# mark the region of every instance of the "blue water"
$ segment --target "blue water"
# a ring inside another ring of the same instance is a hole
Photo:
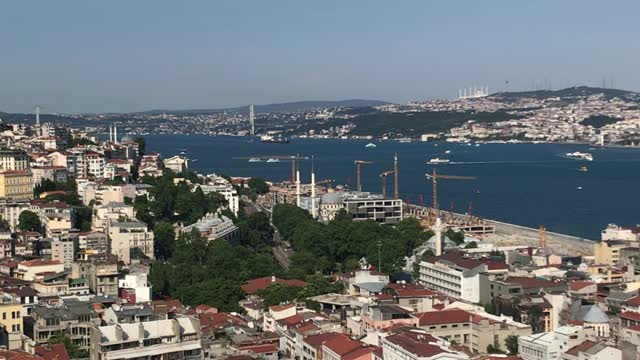
[[[265,144],[239,137],[214,137],[202,135],[146,135],[148,149],[160,152],[165,158],[184,151],[189,158],[199,160],[191,164],[191,168],[203,173],[213,172],[237,176],[260,176],[270,180],[290,179],[290,163],[250,163],[245,159],[233,159],[239,157],[279,155],[315,155],[316,179],[333,179],[341,185],[350,181],[355,188],[355,168],[352,162],[357,159],[375,161],[372,165],[362,166],[363,191],[381,192],[380,172],[392,169],[394,152],[399,156],[401,197],[417,204],[422,193],[424,204],[431,204],[432,186],[424,177],[433,167],[424,163],[434,157],[451,159],[451,164],[437,165],[438,173],[454,175],[475,176],[477,180],[441,180],[438,184],[439,202],[442,209],[467,212],[471,202],[474,215],[532,227],[545,225],[548,230],[598,240],[600,232],[608,223],[614,222],[621,225],[633,225],[639,222],[635,201],[640,198],[640,149],[604,148],[590,150],[583,145],[541,144],[484,144],[478,147],[455,144],[377,142],[377,148],[364,148],[368,141],[295,139],[289,144]],[[595,156],[593,163],[564,158],[564,154],[575,151],[589,151]],[[302,180],[309,181],[310,161],[301,162]],[[393,180],[389,177],[387,193],[393,194]],[[588,165],[589,172],[577,171],[581,165]]]

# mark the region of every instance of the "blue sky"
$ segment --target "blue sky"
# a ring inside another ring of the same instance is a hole
[[[289,101],[361,98],[402,102],[455,96],[459,88],[476,84],[489,85],[491,90],[502,90],[507,79],[511,90],[527,90],[547,83],[556,88],[572,85],[601,85],[603,77],[614,79],[616,87],[640,91],[640,75],[636,68],[640,52],[637,25],[639,1],[435,1],[264,1],[75,1],[23,1],[8,1],[0,5],[0,111],[29,112],[38,103],[48,112],[95,112],[224,107]]]

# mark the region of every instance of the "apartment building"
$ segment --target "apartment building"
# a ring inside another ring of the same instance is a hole
[[[24,330],[23,321],[23,315],[25,312],[23,305],[9,294],[1,293],[0,298],[0,345],[5,347],[10,350],[18,349],[22,349],[22,335]]]
[[[131,263],[131,252],[136,249],[146,256],[152,259],[154,258],[154,245],[153,241],[154,237],[153,232],[149,231],[146,224],[140,221],[134,221],[112,222],[108,229],[108,233],[110,241],[111,254],[118,256],[118,259],[126,264]]]
[[[34,340],[37,345],[46,344],[54,334],[61,332],[70,337],[72,342],[77,345],[80,349],[88,350],[90,342],[90,329],[94,326],[98,326],[101,320],[90,304],[86,303],[75,302],[73,303],[64,303],[59,306],[39,306],[33,309],[31,317],[25,319],[25,333]]]
[[[76,259],[81,260],[88,260],[89,255],[104,254],[109,254],[109,241],[107,236],[104,232],[100,231],[92,231],[90,232],[80,233],[78,237],[78,250],[77,254]]]
[[[28,169],[31,159],[27,153],[22,150],[12,149],[0,149],[0,171],[4,171],[8,170],[13,171],[20,170],[24,170]]]
[[[584,328],[579,326],[563,326],[552,332],[541,333],[528,336],[522,336],[518,338],[519,352],[519,356],[524,360],[557,360],[562,359],[562,354],[577,345],[583,343],[586,339],[587,334]]]
[[[25,170],[10,170],[0,171],[0,197],[9,200],[28,200],[33,198],[33,177],[29,169]]]
[[[200,339],[200,325],[197,319],[189,317],[182,317],[177,319],[151,321],[136,323],[125,323],[103,326],[92,326],[91,331],[91,341],[90,360],[145,359],[168,359],[197,360],[204,359]]]

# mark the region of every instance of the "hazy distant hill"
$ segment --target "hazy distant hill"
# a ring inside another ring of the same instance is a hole
[[[297,112],[323,108],[336,107],[361,107],[374,106],[388,104],[387,102],[375,100],[351,99],[352,100],[328,101],[305,101],[282,103],[259,105],[255,105],[255,111],[264,113],[283,112]],[[145,114],[154,114],[165,113],[196,114],[217,113],[225,111],[230,112],[246,113],[250,110],[248,106],[231,108],[205,109],[173,110],[154,110],[143,112]]]
[[[559,97],[557,98],[571,98],[603,94],[607,99],[618,98],[633,101],[640,101],[640,94],[635,92],[617,89],[602,88],[583,86],[573,87],[557,90],[542,90],[518,92],[503,92],[490,95],[490,97],[499,98],[507,101],[519,98],[531,98],[542,99]]]
[[[53,123],[64,124],[72,126],[76,126],[82,124],[84,120],[79,118],[62,115],[48,114],[40,114],[40,121],[43,123]],[[3,122],[8,123],[24,123],[31,124],[35,123],[35,114],[14,113],[10,113],[0,112],[0,118]]]

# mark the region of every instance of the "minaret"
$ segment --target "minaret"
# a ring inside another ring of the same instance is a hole
[[[39,126],[40,124],[40,107],[38,106],[36,106],[35,109],[36,125]]]
[[[111,124],[109,127],[109,141],[110,143],[114,140],[112,140],[113,136],[113,128]]]
[[[311,181],[311,202],[312,216],[315,220],[317,215],[316,210],[316,189],[315,176],[315,172],[313,158],[312,156],[312,160]]]
[[[435,242],[436,240],[435,249],[435,255],[437,256],[441,256],[442,254],[442,239],[441,228],[442,226],[440,217],[439,216],[436,218],[435,231]]]
[[[300,176],[300,172],[298,168],[296,171],[296,203],[299,208],[301,205],[301,189]]]
[[[118,143],[117,128],[116,124],[115,126],[114,124],[114,137],[113,141],[116,145]]]
[[[399,177],[398,171],[399,173],[398,164],[398,159],[397,152],[394,156],[394,197],[395,199],[399,199],[399,185],[398,181]]]
[[[251,136],[255,136],[255,119],[254,106],[252,103],[250,106],[250,120],[251,130],[250,134]]]

